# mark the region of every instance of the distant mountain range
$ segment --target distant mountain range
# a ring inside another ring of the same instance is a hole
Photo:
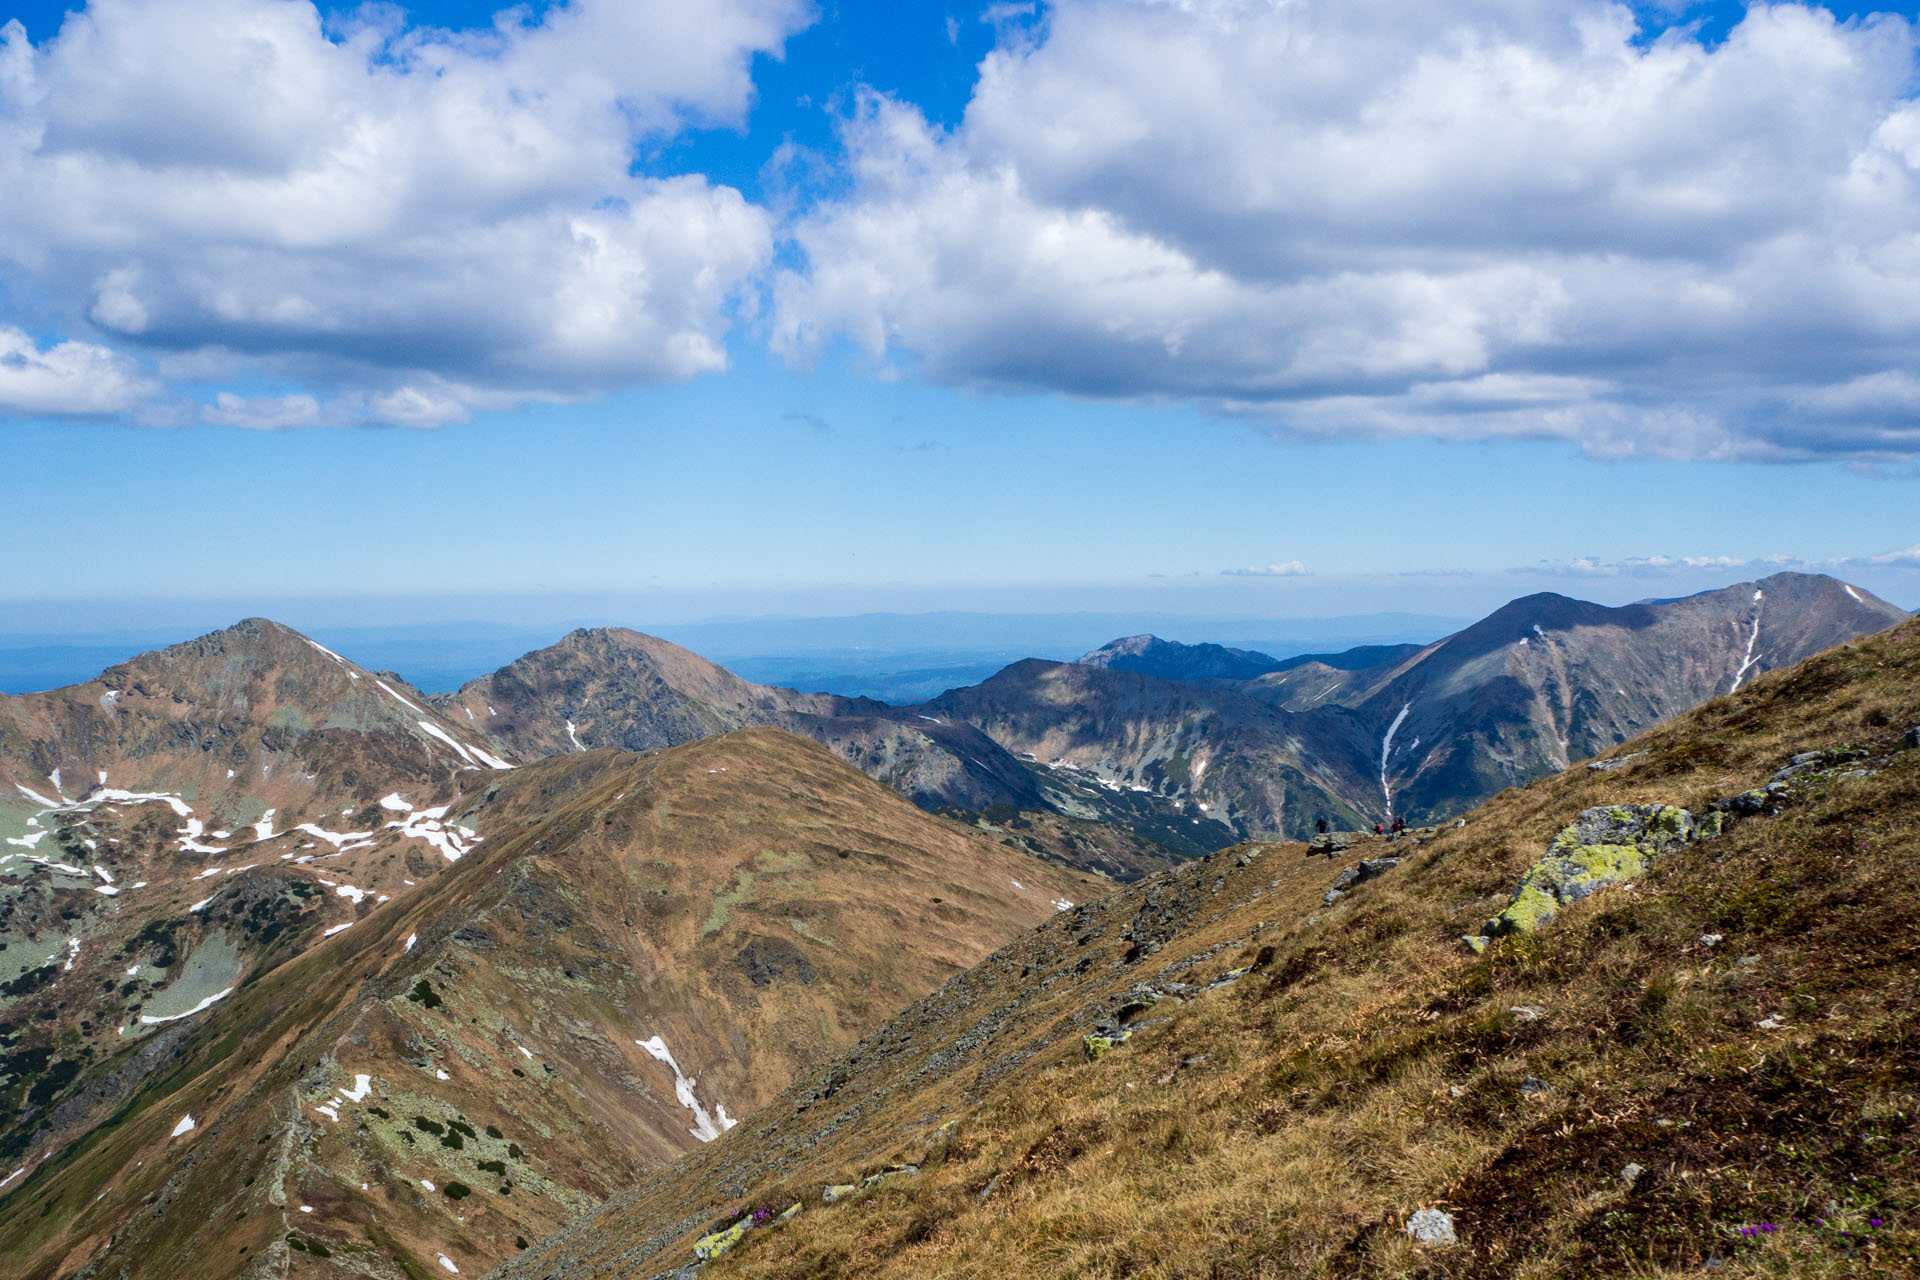
[[[1254,651],[1137,636],[1114,641],[1072,663],[1022,660],[983,681],[908,707],[754,685],[666,641],[618,630],[580,631],[433,702],[437,709],[523,757],[606,745],[641,750],[762,723],[814,738],[924,807],[980,813],[1009,809],[1108,822],[1186,855],[1256,834],[1304,835],[1323,817],[1339,827],[1450,816],[1500,790],[1554,772],[1774,668],[1905,619],[1905,612],[1830,576],[1782,574],[1681,599],[1610,608],[1546,593],[1514,601],[1475,625],[1432,644],[1373,646],[1279,660]]]
[[[1496,791],[1564,768],[1804,656],[1899,622],[1901,611],[1830,577],[1782,575],[1701,595],[1612,609],[1551,595],[1522,598],[1445,640],[1275,661],[1250,650],[1129,637],[1073,662],[1025,661],[913,707],[756,685],[667,641],[620,629],[581,630],[437,697],[260,618],[120,664],[84,684],[0,701],[0,1234],[0,1276],[348,1274],[393,1277],[490,1267],[641,1175],[692,1152],[1002,944],[1090,896],[1250,835],[1453,815]],[[1046,963],[1079,976],[1099,962],[1088,930]],[[820,1102],[846,1084],[844,1063],[821,1078]]]

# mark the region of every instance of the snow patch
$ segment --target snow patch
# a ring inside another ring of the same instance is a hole
[[[1411,701],[1403,706],[1388,728],[1383,738],[1380,761],[1380,777],[1388,818],[1392,817],[1392,791],[1388,775],[1388,762],[1394,736],[1410,713]]]
[[[374,683],[383,691],[418,715],[422,715],[426,713],[377,678]]]
[[[576,727],[571,720],[566,720],[565,726],[569,739],[577,752],[587,750],[577,737]]]
[[[1763,591],[1756,589],[1753,596],[1756,607],[1743,659],[1732,680],[1728,693],[1737,692],[1746,678],[1749,671],[1758,661],[1754,651],[1764,610]]]
[[[323,932],[323,937],[331,937],[351,927],[354,922],[350,921],[330,928]]]
[[[205,998],[195,1006],[181,1014],[159,1017],[141,1014],[140,1021],[143,1025],[156,1025],[186,1018],[203,1011],[229,995],[235,988],[231,986],[214,995]]]
[[[189,1114],[184,1116],[176,1125],[171,1132],[170,1137],[179,1137],[195,1129],[196,1123],[193,1117]]]
[[[403,949],[403,954],[412,950],[417,940],[417,933],[411,933],[406,940]]]
[[[459,1270],[455,1263],[443,1253],[436,1255],[441,1266],[451,1273],[458,1274]],[[433,1190],[432,1185],[423,1181],[423,1185],[429,1190]]]
[[[1864,599],[1856,590],[1852,585],[1843,583],[1843,588],[1848,595],[1857,602],[1865,603]]]
[[[635,1040],[636,1044],[657,1060],[666,1063],[673,1072],[675,1079],[675,1094],[678,1101],[694,1115],[695,1123],[689,1132],[698,1140],[704,1143],[715,1140],[734,1123],[721,1109],[723,1125],[716,1125],[714,1119],[699,1102],[695,1094],[696,1081],[688,1079],[682,1072],[662,1036],[657,1035],[647,1040]]]
[[[343,1097],[350,1101],[357,1103],[363,1101],[371,1091],[371,1076],[367,1074],[356,1074],[354,1078],[355,1082],[353,1089],[341,1091]]]
[[[422,730],[450,747],[464,762],[471,764],[477,763],[466,748],[445,731],[426,720],[420,720],[416,722]]]
[[[329,831],[310,823],[301,823],[294,829],[330,843],[337,850],[350,842],[365,841],[375,833],[371,832],[354,832],[338,833]]]

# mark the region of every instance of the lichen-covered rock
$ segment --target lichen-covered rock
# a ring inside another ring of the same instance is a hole
[[[1118,1044],[1130,1038],[1132,1034],[1131,1030],[1121,1029],[1111,1034],[1090,1034],[1083,1037],[1083,1053],[1088,1062],[1097,1061],[1108,1053]]]
[[[1485,935],[1462,935],[1461,940],[1469,949],[1477,954],[1485,952],[1491,942],[1491,938]]]
[[[833,1184],[827,1186],[823,1192],[823,1202],[831,1204],[853,1195],[858,1189],[855,1184]]]
[[[694,1256],[701,1261],[709,1261],[719,1257],[733,1247],[753,1225],[752,1218],[750,1214],[729,1227],[700,1238],[694,1245]]]
[[[1769,783],[1780,783],[1807,774],[1826,770],[1866,758],[1866,752],[1858,748],[1842,747],[1831,749],[1798,753],[1791,757],[1789,763],[1776,771],[1769,779]]]
[[[1532,931],[1553,917],[1562,907],[1581,900],[1604,887],[1640,877],[1654,859],[1691,841],[1719,835],[1721,815],[1716,812],[1699,822],[1686,810],[1670,804],[1596,807],[1583,812],[1577,820],[1556,835],[1543,858],[1526,871],[1509,906],[1486,923],[1485,933],[1492,936]]]
[[[1443,1210],[1428,1208],[1419,1210],[1410,1216],[1405,1226],[1406,1234],[1413,1238],[1416,1243],[1434,1246],[1451,1246],[1458,1243],[1453,1217]]]
[[[910,1164],[899,1164],[867,1176],[860,1183],[858,1189],[863,1191],[889,1180],[915,1175],[919,1172],[918,1166]]]

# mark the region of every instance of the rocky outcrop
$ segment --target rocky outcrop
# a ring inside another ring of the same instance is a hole
[[[1486,923],[1485,934],[1492,937],[1534,930],[1555,916],[1562,907],[1577,902],[1608,886],[1628,882],[1641,875],[1655,859],[1692,841],[1707,839],[1720,833],[1721,819],[1717,812],[1698,822],[1688,810],[1662,803],[1591,808],[1555,836],[1545,856],[1525,872],[1509,906]]]

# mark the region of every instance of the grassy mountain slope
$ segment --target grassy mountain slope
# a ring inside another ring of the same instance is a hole
[[[921,1001],[716,1143],[667,1168],[501,1268],[503,1280],[651,1276],[687,1262],[695,1241],[757,1209],[798,1215],[744,1233],[701,1279],[1036,1275],[1103,1277],[1456,1276],[1838,1276],[1920,1274],[1920,774],[1920,624],[1910,623],[1757,680],[1629,743],[1610,769],[1578,768],[1496,796],[1453,827],[1405,843],[1362,841],[1361,851],[1406,859],[1327,903],[1337,868],[1291,844],[1234,848],[1062,914]],[[1556,834],[1599,805],[1671,803],[1703,818],[1726,805],[1724,829],[1476,954],[1460,940],[1504,908]],[[1416,1244],[1404,1228],[1424,1208],[1449,1214],[1454,1244]],[[1761,791],[1799,753],[1834,750]],[[1132,1037],[1106,1048],[1083,1037],[1125,1025]],[[859,1188],[826,1204],[823,1187]]]
[[[709,1139],[904,1004],[1085,893],[1092,883],[921,811],[808,741],[757,728],[646,756],[602,751],[564,755],[504,774],[461,773],[448,818],[485,833],[485,843],[429,881],[363,912],[352,927],[278,966],[249,969],[227,998],[81,1070],[69,1138],[30,1149],[0,1195],[0,1276],[444,1275],[441,1256],[470,1275],[589,1208],[597,1199]],[[26,1091],[9,1058],[0,1099]]]

